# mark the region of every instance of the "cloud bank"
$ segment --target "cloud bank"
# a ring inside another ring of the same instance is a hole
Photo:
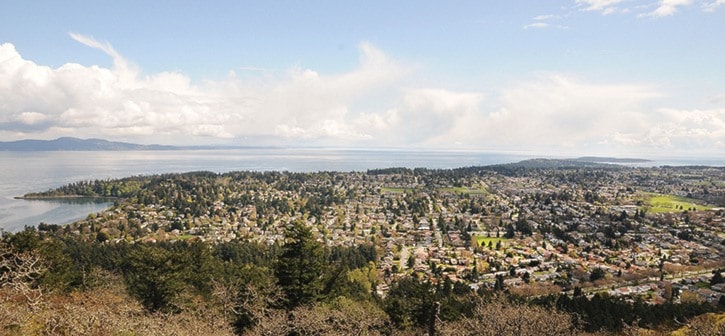
[[[70,34],[74,40],[108,54],[114,60],[112,68],[69,63],[53,68],[24,59],[10,42],[0,45],[0,135],[3,139],[50,138],[61,136],[97,137],[146,143],[184,144],[305,145],[340,146],[466,148],[488,150],[527,150],[551,152],[614,153],[703,150],[720,151],[725,147],[725,110],[720,99],[711,109],[679,109],[663,106],[667,93],[649,83],[599,83],[562,73],[541,73],[485,91],[419,85],[420,67],[393,59],[370,43],[359,44],[359,64],[349,71],[333,74],[322,74],[310,69],[294,67],[285,71],[263,72],[258,76],[238,77],[233,70],[222,80],[194,82],[185,74],[176,71],[146,74],[129,62],[109,44],[80,34]]]

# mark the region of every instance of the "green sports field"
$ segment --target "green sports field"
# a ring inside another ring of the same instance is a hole
[[[672,195],[652,193],[647,193],[643,195],[645,203],[649,212],[658,213],[677,212],[699,210],[708,210],[713,207],[696,203],[698,201],[694,199]]]

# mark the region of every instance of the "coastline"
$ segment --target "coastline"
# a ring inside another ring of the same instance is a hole
[[[45,196],[40,195],[36,196],[29,196],[26,195],[22,196],[16,196],[12,199],[23,200],[50,200],[48,201],[57,200],[88,200],[109,201],[121,199],[119,197],[107,196],[95,196],[73,195],[67,195]]]

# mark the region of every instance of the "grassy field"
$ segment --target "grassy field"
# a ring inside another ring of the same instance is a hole
[[[656,213],[679,212],[692,209],[701,210],[707,210],[713,207],[695,203],[696,200],[688,198],[671,195],[651,193],[644,194],[645,205],[649,207],[648,211]]]
[[[492,238],[481,236],[475,236],[475,238],[479,246],[488,246],[489,241],[491,242],[492,246],[496,247],[495,246],[499,241],[504,242],[508,240],[504,238]]]
[[[386,187],[382,187],[381,190],[382,193],[408,193],[413,191],[413,189],[411,188],[400,188]]]
[[[468,194],[481,195],[485,195],[489,193],[487,190],[483,189],[474,188],[462,187],[446,187],[437,189],[443,192],[450,192],[459,194],[461,193]]]

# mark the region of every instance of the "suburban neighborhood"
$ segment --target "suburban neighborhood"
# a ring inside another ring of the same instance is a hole
[[[67,233],[112,244],[119,242],[195,240],[210,242],[252,241],[270,245],[284,243],[284,228],[295,222],[309,226],[319,241],[328,246],[373,245],[377,251],[375,292],[384,297],[391,282],[411,273],[435,283],[441,281],[464,284],[475,290],[483,288],[505,291],[527,297],[564,293],[576,296],[600,293],[642,300],[652,304],[685,300],[716,303],[725,301],[721,278],[725,267],[725,169],[704,167],[647,167],[604,165],[584,166],[563,161],[553,168],[508,165],[441,170],[395,168],[360,172],[287,173],[281,172],[190,173],[149,178],[150,185],[133,197],[117,199],[113,208],[63,228]],[[533,161],[534,166],[553,163]]]

